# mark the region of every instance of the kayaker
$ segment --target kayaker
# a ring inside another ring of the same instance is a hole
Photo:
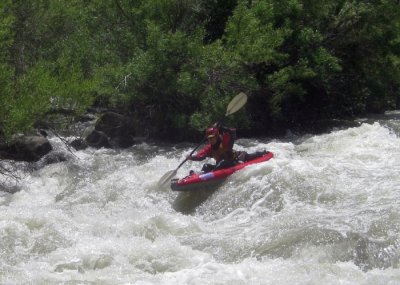
[[[195,155],[189,156],[188,159],[194,161],[201,161],[208,157],[214,158],[216,162],[215,165],[207,163],[203,165],[201,172],[206,173],[215,170],[231,167],[238,163],[247,161],[255,158],[261,156],[267,152],[257,152],[249,155],[246,151],[237,151],[233,150],[234,142],[236,138],[236,131],[235,129],[222,126],[216,123],[212,126],[206,129],[206,135],[209,143],[201,150]]]

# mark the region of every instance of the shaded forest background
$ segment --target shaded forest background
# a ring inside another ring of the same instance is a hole
[[[0,138],[6,140],[16,133],[29,131],[43,121],[52,122],[52,115],[62,113],[78,118],[90,108],[101,108],[115,110],[133,117],[139,122],[141,135],[167,140],[174,138],[187,139],[223,115],[227,104],[233,96],[243,91],[249,95],[247,107],[226,122],[252,135],[267,135],[280,129],[307,126],[316,121],[351,117],[398,108],[400,103],[400,4],[398,0],[258,0],[54,0],[0,0]],[[58,123],[57,128],[66,127]]]

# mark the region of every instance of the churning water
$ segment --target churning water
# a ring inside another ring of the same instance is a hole
[[[389,119],[361,122],[359,127],[331,131],[327,134],[296,137],[285,140],[238,140],[236,148],[252,151],[264,149],[274,152],[275,157],[267,162],[250,166],[232,176],[218,189],[202,193],[186,194],[158,188],[157,181],[166,172],[174,169],[190,152],[193,146],[161,147],[143,144],[122,151],[89,149],[77,152],[68,161],[49,165],[36,170],[26,171],[24,165],[20,165],[19,191],[12,193],[0,192],[0,284],[270,284],[400,284],[400,120]],[[201,162],[187,162],[178,172],[179,177],[186,175],[190,169],[201,169]],[[64,145],[56,137],[52,141],[54,147],[62,151]]]

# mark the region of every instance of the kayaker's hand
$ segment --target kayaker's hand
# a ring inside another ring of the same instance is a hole
[[[192,160],[192,155],[189,155],[185,158],[188,160]]]

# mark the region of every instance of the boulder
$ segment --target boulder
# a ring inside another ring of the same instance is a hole
[[[78,122],[88,122],[96,120],[96,116],[92,114],[86,114],[82,116],[78,119]]]
[[[103,148],[101,147],[109,148],[110,146],[110,144],[107,135],[103,132],[95,130],[89,134],[86,138],[86,142],[88,146],[96,148]]]
[[[50,143],[45,137],[39,136],[22,136],[14,141],[14,142],[6,146],[3,146],[0,150],[0,159],[11,159],[21,161],[25,161],[32,162],[40,160],[41,158],[52,150],[52,147]]]
[[[5,192],[11,194],[13,194],[20,191],[21,189],[21,187],[17,185],[6,185],[0,184],[0,192]]]
[[[134,120],[129,117],[110,111],[103,114],[98,120],[95,125],[95,129],[86,139],[89,146],[100,148],[98,147],[126,148],[131,146],[136,143],[133,138],[136,133],[135,128],[135,124]]]
[[[87,148],[88,146],[87,141],[81,138],[79,138],[74,140],[69,144],[76,150],[82,150]]]
[[[58,151],[53,151],[43,157],[40,162],[41,162],[42,167],[43,166],[56,163],[68,161],[68,156],[66,153]]]

